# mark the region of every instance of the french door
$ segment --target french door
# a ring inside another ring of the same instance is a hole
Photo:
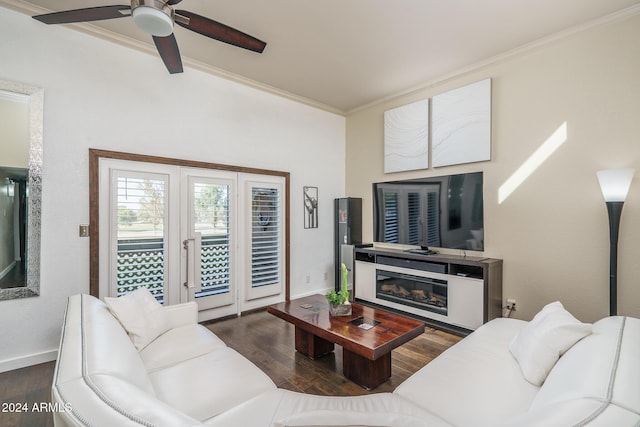
[[[200,321],[233,314],[282,300],[285,276],[284,237],[284,177],[259,175],[219,170],[100,158],[99,168],[100,184],[100,251],[99,283],[101,296],[119,296],[143,286],[148,288],[160,302],[167,305],[189,301],[198,302]]]
[[[237,310],[236,285],[237,241],[236,198],[237,174],[229,172],[181,168],[181,213],[182,275],[181,301],[196,301],[201,311],[217,308],[225,314],[234,314]]]

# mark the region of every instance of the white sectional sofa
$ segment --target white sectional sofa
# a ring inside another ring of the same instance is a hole
[[[54,425],[87,426],[194,426],[254,397],[276,388],[267,375],[205,328],[197,323],[197,307],[195,302],[163,308],[168,315],[170,329],[140,351],[136,349],[127,333],[102,301],[87,295],[74,295],[68,301],[58,359],[54,374],[52,393],[53,401],[70,410],[54,413]]]
[[[626,317],[606,318],[594,324],[592,332],[567,350],[553,367],[541,386],[533,385],[524,378],[519,364],[508,349],[512,340],[528,323],[513,319],[496,319],[484,325],[420,370],[393,392],[356,397],[327,397],[307,395],[277,388],[269,378],[252,363],[226,345],[207,329],[198,324],[195,303],[165,307],[169,320],[168,329],[139,352],[125,331],[103,302],[87,295],[76,295],[69,299],[52,390],[53,401],[66,410],[55,413],[56,426],[178,426],[259,427],[329,426],[458,427],[555,426],[640,427],[640,320]]]

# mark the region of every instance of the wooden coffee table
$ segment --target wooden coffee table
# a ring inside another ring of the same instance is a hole
[[[295,325],[295,349],[313,360],[333,352],[335,343],[343,347],[343,375],[368,390],[375,388],[391,377],[391,350],[424,333],[424,323],[402,316],[354,303],[352,305],[352,316],[330,316],[328,303],[324,295],[313,295],[311,296],[272,305],[267,308],[268,312]],[[367,330],[355,324],[362,321],[370,325],[375,323],[374,327]]]

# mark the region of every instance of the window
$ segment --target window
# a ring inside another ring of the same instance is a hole
[[[198,302],[200,321],[242,312],[277,302],[288,296],[288,265],[287,236],[289,177],[288,173],[214,165],[206,169],[206,164],[179,160],[151,158],[137,155],[90,150],[90,182],[91,228],[100,231],[91,238],[91,293],[96,296],[119,296],[143,286],[148,288],[161,303],[169,305],[189,301]]]

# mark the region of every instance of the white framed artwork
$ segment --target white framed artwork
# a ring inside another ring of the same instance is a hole
[[[412,170],[427,169],[429,160],[428,151],[429,129],[429,99],[423,100],[388,110],[384,114],[384,172],[388,173]]]
[[[437,167],[490,160],[491,154],[491,79],[489,78],[432,97],[432,166]]]

